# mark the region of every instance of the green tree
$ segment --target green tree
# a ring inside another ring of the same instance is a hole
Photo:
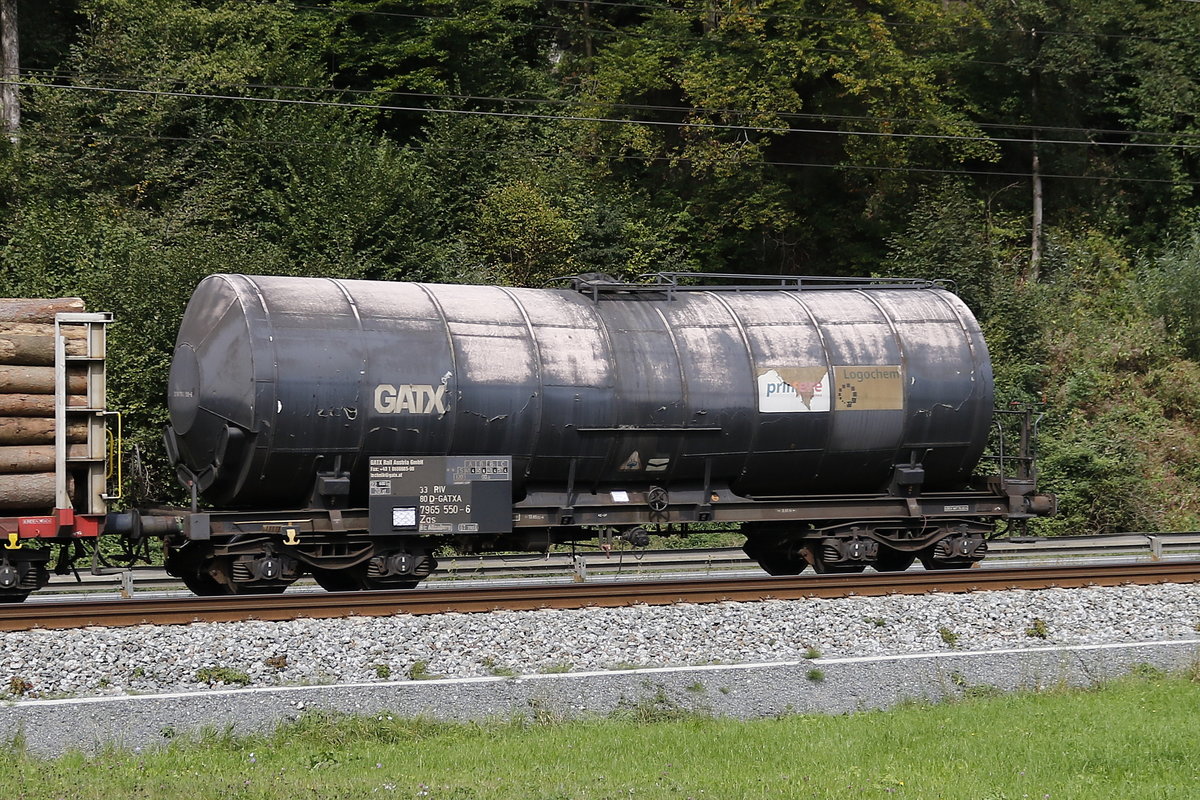
[[[479,221],[472,238],[473,250],[499,282],[520,286],[540,285],[551,278],[570,273],[575,267],[571,254],[579,234],[571,220],[551,205],[547,198],[529,183],[518,181],[493,188],[480,201]]]
[[[690,246],[705,267],[791,273],[804,266],[860,272],[879,256],[881,235],[913,197],[907,169],[931,156],[950,163],[990,158],[995,151],[987,143],[961,137],[980,134],[958,102],[953,85],[943,81],[941,63],[955,43],[949,26],[975,18],[966,6],[948,10],[940,3],[894,3],[864,11],[850,3],[793,1],[762,4],[687,3],[684,7],[650,4],[639,18],[627,20],[599,44],[575,105],[579,115],[615,120],[581,126],[580,145],[597,153],[601,179],[656,185],[657,203],[687,214],[694,223],[685,231]]]

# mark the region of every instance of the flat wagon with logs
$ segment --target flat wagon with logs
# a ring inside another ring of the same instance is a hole
[[[85,543],[99,537],[107,511],[108,417],[105,362],[106,328],[112,317],[107,313],[87,313],[80,298],[0,299],[0,602],[22,600],[49,580],[49,561],[57,543],[61,568],[86,551]]]

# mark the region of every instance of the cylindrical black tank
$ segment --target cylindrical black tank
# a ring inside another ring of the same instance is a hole
[[[747,497],[885,491],[896,464],[923,464],[926,490],[960,488],[976,465],[988,436],[993,401],[990,360],[979,327],[966,306],[951,293],[932,286],[598,293],[496,287],[215,275],[199,284],[182,320],[169,382],[169,454],[212,502],[227,506],[288,507],[306,502],[317,472],[346,471],[352,475],[352,504],[365,504],[367,457],[374,455],[512,455],[515,493],[538,487],[565,490],[573,466],[575,491],[645,487],[726,486]]]

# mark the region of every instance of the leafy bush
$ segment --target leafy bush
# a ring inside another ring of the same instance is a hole
[[[1200,359],[1200,232],[1193,232],[1188,238],[1173,243],[1159,256],[1148,261],[1143,268],[1144,292],[1154,313],[1161,317],[1167,329],[1191,359]]]

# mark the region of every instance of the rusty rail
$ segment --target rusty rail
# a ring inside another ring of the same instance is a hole
[[[695,549],[592,551],[552,553],[548,555],[498,555],[455,556],[441,559],[439,570],[425,582],[430,585],[455,581],[526,577],[587,579],[600,576],[611,577],[624,575],[640,579],[668,572],[706,574],[742,571],[759,575],[759,567],[738,548],[701,548]],[[1122,556],[1151,559],[1200,557],[1200,532],[1156,534],[1138,533],[991,540],[985,569],[1007,562],[1030,563],[1033,559],[1062,558],[1094,558]],[[141,567],[77,576],[52,576],[50,585],[35,597],[102,589],[122,590],[129,594],[143,589],[183,589],[180,579],[169,577],[161,568]],[[311,580],[302,579],[298,585],[312,585]]]
[[[957,593],[993,590],[1200,582],[1200,561],[1104,565],[1080,565],[929,572],[720,579],[587,583],[468,588],[425,588],[402,592],[325,593],[321,592],[199,598],[181,597],[80,602],[48,601],[0,607],[0,630],[260,620],[464,612],[550,608],[575,608],[771,600],[943,592]]]

